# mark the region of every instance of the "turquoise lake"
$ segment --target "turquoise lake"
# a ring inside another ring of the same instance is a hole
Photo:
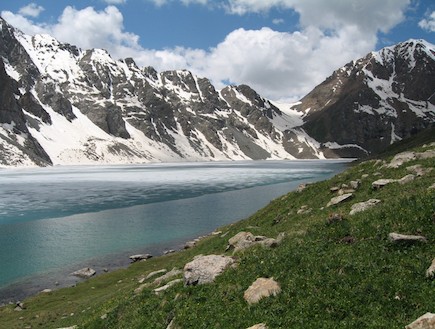
[[[294,189],[301,183],[322,180],[344,170],[348,162],[338,161],[300,160],[294,161],[259,161],[159,164],[120,166],[82,166],[0,170],[0,303],[18,300],[44,289],[71,285],[79,281],[70,273],[84,267],[93,267],[99,274],[105,269],[112,269],[128,265],[130,254],[147,253],[157,256],[169,249],[180,249],[186,241],[210,232],[219,227],[247,217],[276,198]]]

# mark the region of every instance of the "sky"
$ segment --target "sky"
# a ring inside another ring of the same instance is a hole
[[[296,101],[309,92],[337,69],[349,62],[364,56],[368,53],[413,38],[435,43],[435,2],[430,0],[191,0],[22,0],[1,0],[0,15],[13,26],[30,35],[41,33],[50,34],[60,41],[76,45],[82,49],[105,48],[115,60],[131,56],[140,67],[152,66],[158,71],[186,69],[199,76],[209,78],[218,90],[228,84],[248,84],[262,96],[276,101],[287,102]]]

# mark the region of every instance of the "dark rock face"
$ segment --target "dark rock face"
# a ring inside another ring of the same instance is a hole
[[[301,100],[301,104],[297,105],[297,109],[306,112],[304,128],[309,134],[322,143],[335,141],[339,144],[355,144],[362,148],[349,147],[335,150],[340,156],[361,156],[365,149],[369,154],[379,152],[395,141],[412,135],[432,125],[435,120],[435,97],[433,93],[435,89],[435,53],[432,46],[423,41],[412,40],[392,47],[386,48],[377,53],[371,53],[364,58],[348,64],[335,72],[327,79]]]

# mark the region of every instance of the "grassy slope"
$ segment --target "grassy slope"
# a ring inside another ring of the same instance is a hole
[[[426,279],[425,272],[435,255],[435,190],[427,190],[435,181],[435,171],[406,185],[391,184],[378,191],[372,190],[371,183],[378,178],[400,178],[408,174],[405,167],[418,163],[426,167],[435,167],[435,158],[413,161],[397,169],[386,169],[372,161],[364,162],[329,180],[310,185],[301,193],[293,192],[274,201],[248,219],[223,228],[222,235],[204,239],[193,249],[135,264],[126,269],[99,276],[75,287],[36,296],[26,301],[26,310],[16,313],[11,305],[0,309],[0,328],[53,328],[77,325],[82,328],[165,328],[174,317],[179,328],[245,328],[264,321],[271,328],[401,328],[426,312],[435,312],[435,280]],[[239,266],[220,275],[214,284],[186,288],[180,283],[157,297],[150,288],[137,295],[133,293],[139,277],[157,269],[181,268],[197,254],[223,254],[229,238],[243,230],[259,235],[274,237],[280,232],[286,232],[287,236],[279,247],[272,249],[256,247],[237,254]],[[257,277],[273,277],[282,286],[282,293],[250,307],[243,299],[244,292]],[[360,178],[363,174],[367,174],[352,200],[330,208],[323,208],[332,196],[329,188]],[[395,245],[387,240],[388,233],[393,232],[424,235],[429,239],[427,244]],[[348,215],[351,205],[372,198],[382,199],[381,204],[367,211],[352,216]],[[346,220],[330,224],[325,221],[332,212],[341,213]],[[313,209],[310,213],[302,215],[295,213],[303,204]],[[344,237],[352,237],[352,243],[342,241]]]

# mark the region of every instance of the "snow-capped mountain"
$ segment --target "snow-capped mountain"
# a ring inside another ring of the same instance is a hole
[[[170,71],[158,73],[151,67],[139,68],[131,58],[116,61],[105,51],[100,49],[84,50],[58,41],[47,35],[27,36],[0,18],[0,165],[7,166],[70,164],[134,163],[164,161],[186,161],[317,158],[358,155],[381,149],[376,145],[372,146],[372,138],[383,136],[382,146],[412,133],[406,121],[410,121],[417,131],[434,121],[434,102],[427,94],[434,91],[434,47],[428,43],[412,41],[414,46],[398,45],[403,51],[388,48],[346,66],[338,71],[295,106],[280,106],[262,97],[246,85],[226,87],[218,92],[208,79],[198,77],[187,71]],[[361,129],[347,128],[348,111],[354,116],[372,116],[373,120],[360,121]],[[372,133],[372,121],[377,122],[379,116],[384,124],[376,124]],[[406,76],[410,71],[414,77],[410,85]],[[362,92],[366,97],[348,99]],[[333,121],[336,126],[328,127],[326,123]],[[398,110],[395,106],[400,103],[404,105]]]
[[[306,96],[293,109],[305,112],[303,128],[323,146],[342,156],[355,156],[379,152],[394,142],[410,136],[434,124],[435,120],[435,46],[423,40],[410,40],[369,54],[363,58],[349,63],[335,72]],[[327,156],[329,150],[321,148]]]

